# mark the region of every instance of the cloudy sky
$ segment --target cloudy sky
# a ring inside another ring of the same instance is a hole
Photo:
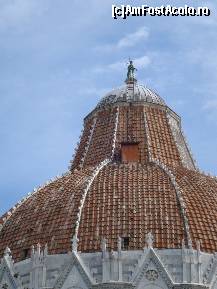
[[[0,0],[0,172],[0,213],[4,212],[12,206],[22,197],[47,180],[66,171],[81,130],[83,117],[93,108],[105,92],[122,84],[126,76],[126,63],[129,57],[133,58],[138,69],[137,77],[140,82],[154,89],[166,100],[167,104],[182,117],[183,127],[195,156],[201,169],[217,175],[217,28],[216,3],[212,1],[169,0],[165,1],[147,0],[145,4],[143,0],[122,0],[121,4],[150,5],[170,4],[175,5],[207,5],[213,13],[210,17],[132,17],[125,20],[120,19],[114,20],[111,16],[111,5],[121,3],[108,0],[91,0],[87,1],[75,0]]]

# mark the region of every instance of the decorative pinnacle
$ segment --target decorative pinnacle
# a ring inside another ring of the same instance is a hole
[[[104,238],[102,238],[101,243],[101,249],[104,254],[107,250],[107,240]]]
[[[128,69],[126,82],[129,83],[127,82],[132,82],[136,81],[135,76],[135,71],[136,71],[138,70],[134,67],[133,62],[133,61],[129,59],[129,62]]]
[[[72,250],[73,252],[77,252],[78,245],[78,241],[79,241],[77,237],[75,236],[77,235],[74,235],[71,241],[72,241]]]
[[[11,251],[9,247],[6,247],[6,248],[4,252],[4,256],[10,256],[11,255]]]
[[[146,243],[148,247],[149,248],[153,248],[154,237],[153,236],[151,232],[149,232],[146,236]]]

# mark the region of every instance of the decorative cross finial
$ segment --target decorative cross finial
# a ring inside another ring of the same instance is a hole
[[[135,73],[134,73],[137,69],[134,67],[133,62],[133,61],[129,59],[129,62],[128,69],[126,82],[130,81],[134,81],[136,80],[135,77]]]
[[[151,232],[149,232],[146,236],[146,243],[148,247],[148,248],[152,248],[153,246],[154,238]]]

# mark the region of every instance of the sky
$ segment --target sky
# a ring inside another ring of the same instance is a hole
[[[126,77],[126,67],[129,57],[133,59],[137,70],[137,78],[139,82],[155,90],[166,102],[174,110],[182,117],[182,126],[199,167],[208,173],[217,175],[217,56],[217,20],[216,13],[217,5],[215,1],[178,0],[130,0],[126,1],[94,0],[85,1],[75,0],[0,0],[0,202],[0,214],[4,213],[29,192],[53,177],[66,172],[81,131],[84,117],[92,110],[103,95],[110,90],[123,84]],[[122,4],[159,6],[168,4],[173,5],[208,6],[211,10],[211,16],[207,17],[150,17],[130,17],[126,19],[113,19],[111,15],[111,5]]]

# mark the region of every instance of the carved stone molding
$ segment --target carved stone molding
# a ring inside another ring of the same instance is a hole
[[[131,289],[135,288],[135,285],[131,284],[133,283],[123,282],[109,282],[107,283],[103,283],[97,284],[92,286],[92,289]]]
[[[209,287],[205,285],[201,284],[202,285],[198,284],[188,284],[182,283],[184,284],[177,284],[173,286],[173,289],[208,289]]]
[[[156,270],[150,269],[152,270],[147,270],[145,274],[146,279],[150,281],[154,281],[158,279],[158,272]]]

